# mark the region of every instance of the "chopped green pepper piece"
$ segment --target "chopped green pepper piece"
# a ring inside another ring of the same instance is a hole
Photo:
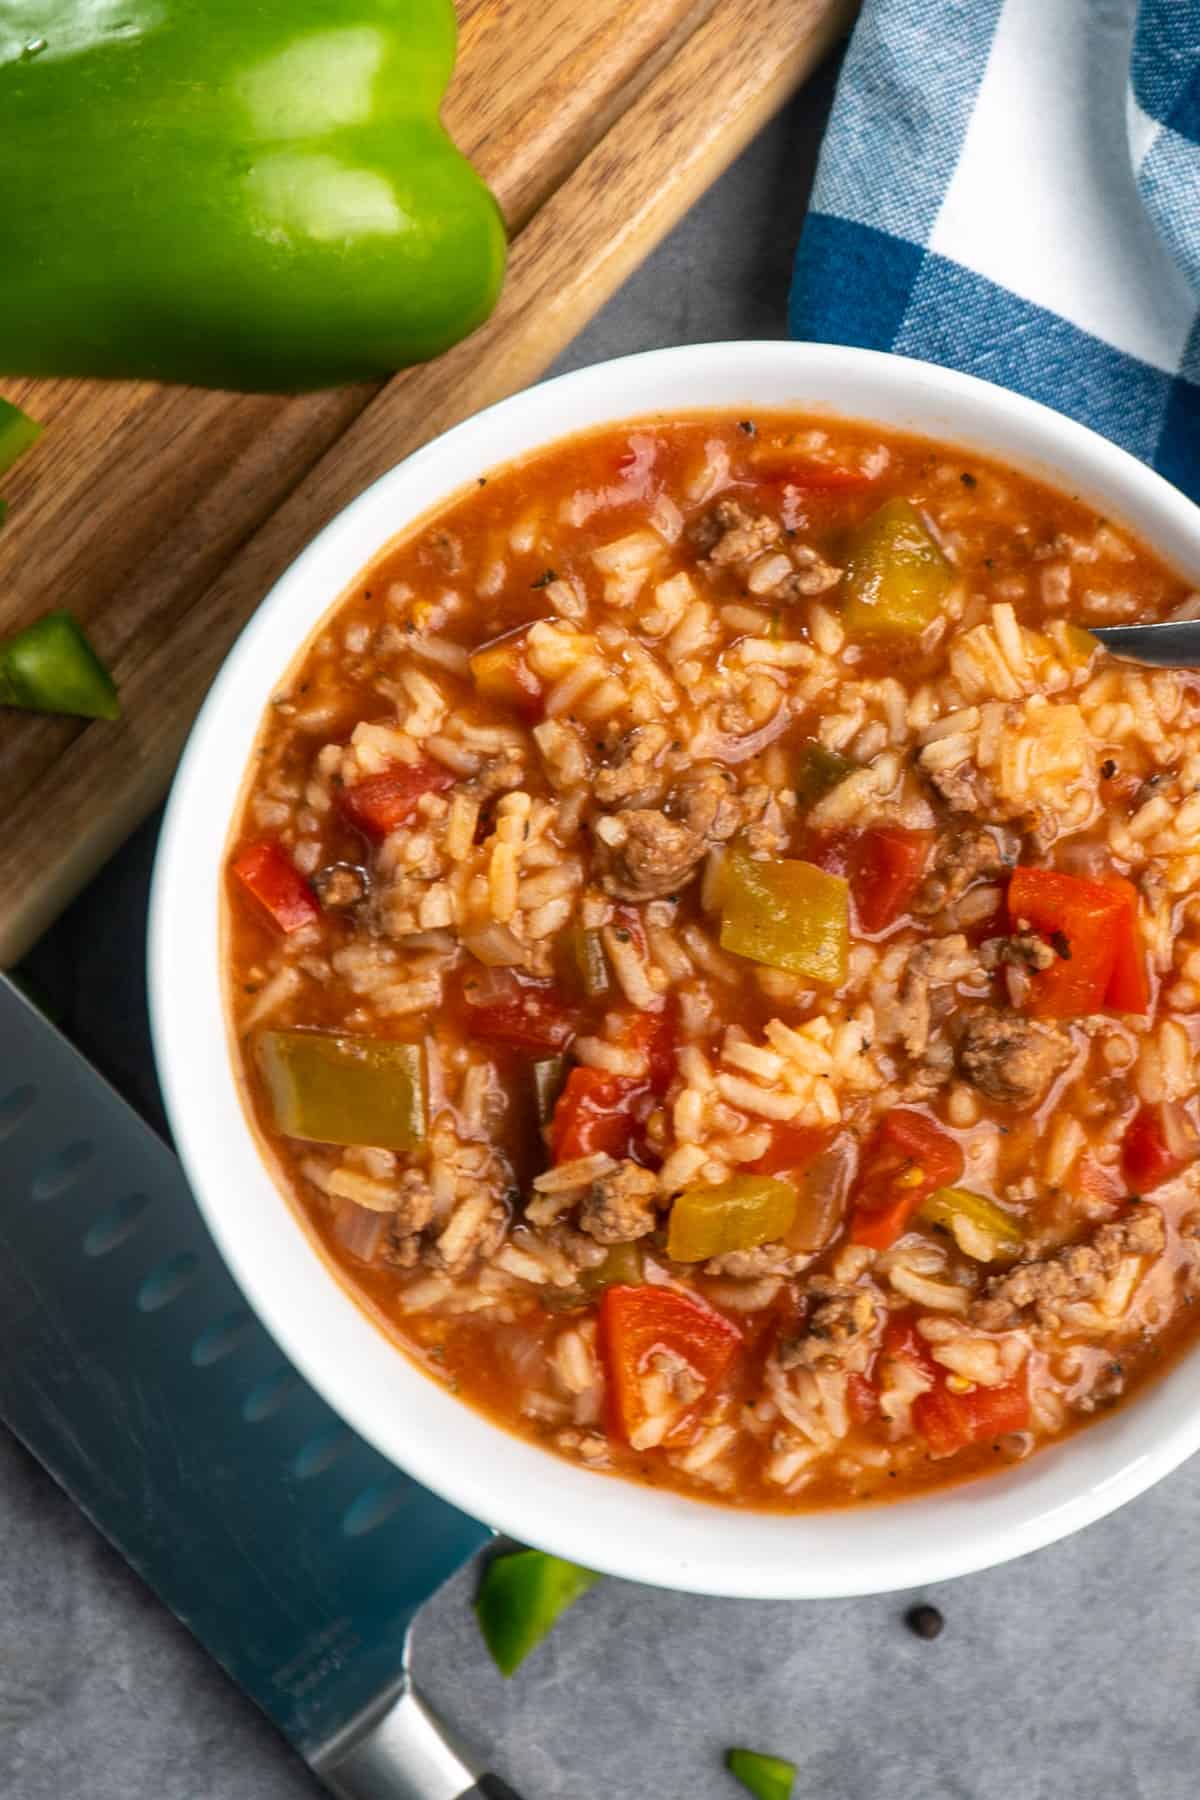
[[[786,1760],[743,1748],[732,1748],[726,1752],[726,1767],[757,1800],[790,1800],[796,1773],[796,1765]]]
[[[574,992],[591,999],[606,996],[611,988],[608,964],[599,933],[579,928],[568,931],[561,940],[561,973],[566,985]]]
[[[1003,1254],[1015,1254],[1023,1245],[1024,1235],[1019,1220],[988,1198],[958,1187],[943,1187],[932,1193],[919,1209],[920,1217],[930,1223],[948,1229],[961,1251],[979,1261],[990,1261]]]
[[[485,1568],[474,1607],[484,1640],[502,1675],[509,1678],[527,1656],[549,1632],[561,1615],[599,1579],[598,1574],[538,1550],[523,1550],[494,1557]]]
[[[546,1125],[551,1121],[555,1105],[564,1085],[566,1077],[566,1059],[559,1055],[535,1061],[531,1067],[535,1101],[539,1124]]]
[[[741,1174],[716,1185],[685,1191],[676,1198],[670,1215],[667,1253],[675,1261],[698,1262],[730,1252],[748,1250],[785,1236],[794,1221],[798,1196],[794,1185],[773,1177]]]
[[[416,1148],[425,1139],[426,1113],[423,1048],[418,1044],[301,1030],[263,1032],[258,1043],[258,1060],[267,1084],[278,1129],[286,1135],[316,1142],[405,1150]]]
[[[121,716],[115,684],[70,612],[52,612],[0,644],[0,705],[24,710],[112,720]]]
[[[634,1242],[612,1246],[599,1266],[584,1271],[580,1277],[580,1285],[590,1297],[613,1285],[640,1285],[643,1279],[642,1256],[640,1248]]]
[[[5,474],[37,441],[45,428],[10,402],[0,399],[0,475]]]
[[[726,949],[769,966],[780,967],[827,986],[839,987],[846,979],[849,943],[849,889],[847,881],[800,860],[755,861],[736,848],[726,857],[723,870],[721,945]]]
[[[852,539],[847,559],[843,591],[846,597],[844,622],[850,636],[918,637],[938,614],[953,579],[952,569],[909,501],[898,497],[887,502],[858,528]]]
[[[851,760],[816,742],[804,746],[795,774],[795,789],[797,801],[802,809],[808,809],[834,788],[857,767]]]

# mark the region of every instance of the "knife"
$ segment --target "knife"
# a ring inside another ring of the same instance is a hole
[[[411,1481],[352,1432],[298,1375],[245,1302],[212,1242],[176,1159],[159,1138],[13,985],[0,976],[0,1315],[5,1319],[5,1355],[0,1360],[0,1416],[129,1562],[271,1719],[340,1800],[518,1800],[498,1777],[483,1772],[423,1703],[408,1677],[408,1632],[420,1604],[491,1536],[488,1530]]]

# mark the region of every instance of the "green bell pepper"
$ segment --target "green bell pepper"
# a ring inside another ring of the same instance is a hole
[[[803,809],[809,809],[841,783],[857,766],[853,761],[815,741],[806,745],[798,761],[794,779],[794,788],[798,804]]]
[[[764,1175],[741,1174],[716,1185],[689,1190],[677,1196],[669,1220],[667,1254],[673,1260],[692,1263],[728,1253],[748,1250],[784,1237],[795,1219],[798,1196],[793,1184]]]
[[[7,473],[13,466],[40,438],[44,428],[11,402],[0,398],[0,475]]]
[[[487,317],[500,286],[505,252],[504,226],[489,190],[445,134],[437,112],[454,64],[455,22],[449,0],[35,0],[8,0],[0,9],[0,89],[5,181],[0,324],[0,372],[39,376],[138,377],[251,390],[294,391],[380,377],[446,349]]]
[[[421,1145],[427,1132],[423,1049],[418,1044],[301,1030],[265,1031],[258,1040],[257,1053],[279,1130],[287,1136],[329,1144],[362,1146],[407,1151]]]
[[[475,1605],[476,1614],[485,1643],[502,1675],[509,1678],[529,1653],[543,1640],[561,1615],[599,1579],[597,1574],[563,1559],[535,1550],[523,1550],[494,1557],[484,1571]]]
[[[73,616],[63,610],[47,615],[0,644],[0,706],[47,713],[113,720],[121,716],[116,686]]]
[[[961,1251],[978,1261],[988,1262],[1004,1255],[1015,1255],[1024,1244],[1024,1232],[1020,1220],[985,1196],[958,1187],[943,1187],[934,1191],[921,1205],[918,1215],[924,1220],[950,1233]]]
[[[851,637],[916,638],[937,616],[954,577],[950,566],[923,524],[915,508],[902,497],[887,501],[856,530],[849,547],[843,590],[845,598],[844,623]]]
[[[849,887],[847,881],[800,860],[757,861],[736,848],[728,854],[722,872],[722,920],[720,940],[724,948],[758,962],[778,967],[831,987],[839,987],[846,979],[849,948]]]
[[[726,1752],[726,1766],[739,1782],[758,1800],[791,1800],[797,1767],[788,1760],[744,1748],[732,1748]]]

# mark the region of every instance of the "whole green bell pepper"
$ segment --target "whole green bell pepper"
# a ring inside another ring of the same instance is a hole
[[[480,324],[494,304],[504,269],[505,229],[489,190],[446,135],[437,112],[455,61],[455,24],[452,0],[6,0],[0,7],[0,102],[4,155],[3,278],[0,282],[0,373],[40,376],[137,377],[261,391],[295,391],[378,377],[439,352]]]

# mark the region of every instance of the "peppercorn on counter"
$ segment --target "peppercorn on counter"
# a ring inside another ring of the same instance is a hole
[[[349,1290],[435,1379],[516,1431],[592,1468],[740,1506],[797,1508],[893,1497],[1017,1462],[1119,1400],[1187,1341],[1200,1274],[1200,1146],[1193,1030],[1199,1007],[1200,680],[1116,664],[1078,624],[1166,617],[1197,602],[1148,548],[1067,496],[971,453],[825,418],[696,416],[639,421],[565,442],[479,479],[365,573],[277,687],[228,845],[227,997],[247,1100],[273,1168]]]

